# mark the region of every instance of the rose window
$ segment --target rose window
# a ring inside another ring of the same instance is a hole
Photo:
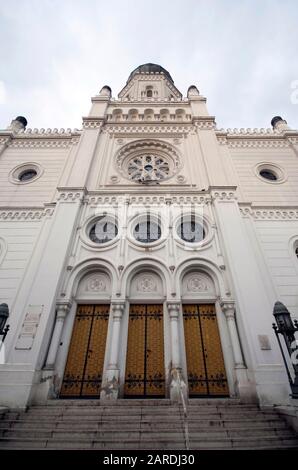
[[[170,172],[169,163],[162,157],[149,154],[140,155],[133,158],[128,162],[127,171],[130,179],[134,181],[145,183],[148,182],[152,182],[162,180],[168,177]]]

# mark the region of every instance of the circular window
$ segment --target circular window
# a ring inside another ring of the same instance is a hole
[[[268,180],[274,181],[277,181],[278,178],[276,174],[270,170],[261,170],[259,175]]]
[[[134,141],[124,146],[119,150],[115,161],[117,169],[125,178],[136,183],[147,184],[157,184],[165,181],[175,175],[181,169],[181,161],[176,148],[166,142],[150,139],[146,140]]]
[[[214,235],[214,231],[212,228],[210,220],[202,213],[198,211],[199,212],[192,212],[184,213],[177,217],[174,223],[174,227],[173,234],[176,241],[185,248],[194,250],[201,249],[210,243]]]
[[[37,174],[36,170],[32,169],[30,170],[26,170],[20,173],[19,178],[18,176],[19,181],[24,182],[24,181],[28,181],[34,178]]]
[[[163,157],[150,154],[145,154],[134,157],[128,161],[127,172],[131,180],[143,183],[157,181],[162,180],[168,177],[170,172],[169,164]]]
[[[265,183],[269,183],[273,184],[282,183],[286,180],[286,177],[283,169],[277,165],[275,164],[263,162],[264,163],[259,163],[254,169],[256,176]]]
[[[151,243],[156,241],[160,239],[161,235],[161,228],[159,224],[151,220],[149,215],[147,219],[136,224],[133,231],[134,238],[138,241],[142,243]]]
[[[42,175],[43,171],[41,166],[36,163],[25,163],[27,164],[22,164],[13,169],[10,173],[9,178],[10,182],[17,184],[22,184],[31,183],[37,179]]]
[[[202,225],[196,221],[195,221],[193,216],[193,220],[185,221],[182,222],[178,225],[177,230],[178,236],[183,240],[189,243],[197,243],[202,241],[205,237],[205,231]]]
[[[114,239],[118,234],[118,230],[117,226],[114,222],[110,220],[104,215],[97,219],[97,221],[93,224],[89,230],[89,237],[91,241],[97,244],[103,244],[108,242]]]

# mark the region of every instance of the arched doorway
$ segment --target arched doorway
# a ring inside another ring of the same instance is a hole
[[[184,276],[182,283],[182,299],[183,319],[188,386],[189,390],[189,397],[224,397],[229,396],[229,390],[216,313],[215,302],[216,297],[214,285],[212,280],[206,273],[198,272],[190,272]]]
[[[128,326],[128,334],[126,360],[124,391],[124,397],[129,398],[161,398],[165,396],[165,370],[164,347],[164,323],[162,291],[162,282],[160,278],[156,273],[150,272],[141,272],[133,277],[130,287],[130,300]]]
[[[60,398],[99,398],[100,394],[104,363],[110,306],[109,302],[111,285],[109,277],[106,273],[100,272],[94,272],[85,276],[80,282],[76,297],[78,303],[68,353],[60,394]]]

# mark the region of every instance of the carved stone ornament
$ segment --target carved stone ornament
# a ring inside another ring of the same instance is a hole
[[[138,279],[137,284],[137,291],[140,292],[156,292],[157,290],[157,285],[156,281],[152,275],[144,275]]]
[[[209,289],[209,287],[204,279],[199,275],[193,275],[187,282],[187,290],[191,292],[207,292]]]
[[[93,276],[87,280],[86,289],[87,292],[102,292],[106,291],[107,288],[105,276],[101,275],[102,274],[98,274]]]
[[[208,276],[203,273],[198,272],[196,273],[191,273],[187,275],[184,279],[183,284],[183,292],[188,295],[191,294],[210,294],[214,295],[214,286],[212,280]]]

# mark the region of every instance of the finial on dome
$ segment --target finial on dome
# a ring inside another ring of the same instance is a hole
[[[27,120],[25,117],[21,116],[18,116],[14,119],[13,119],[8,129],[13,131],[14,133],[18,133],[24,130],[26,130],[25,129],[27,125]]]
[[[285,130],[290,129],[288,125],[287,126],[287,121],[283,119],[283,118],[279,116],[272,117],[271,124],[274,130],[281,131]]]
[[[100,96],[108,96],[110,98],[112,94],[112,91],[110,87],[106,85],[104,86],[103,86],[99,93]]]
[[[188,98],[194,96],[199,96],[199,91],[195,85],[192,85],[188,88],[187,95]]]

